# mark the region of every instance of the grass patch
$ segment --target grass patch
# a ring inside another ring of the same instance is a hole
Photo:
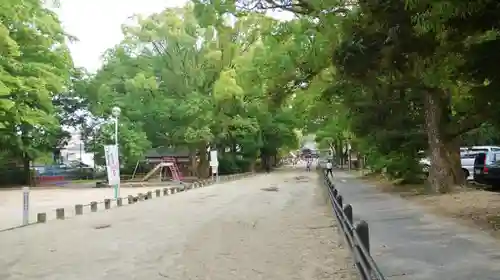
[[[361,179],[377,187],[381,192],[395,193],[401,196],[406,197],[413,196],[428,195],[435,194],[431,187],[425,182],[417,184],[405,184],[401,179],[391,180],[381,174],[373,173],[362,175]]]
[[[479,189],[463,189],[463,191],[459,192],[423,197],[415,197],[412,201],[426,207],[430,213],[440,216],[455,218],[464,225],[484,231],[497,238],[500,238],[500,193],[487,191]]]
[[[77,180],[73,180],[69,181],[69,183],[74,184],[90,183],[94,183],[100,180],[94,179],[79,179]]]
[[[374,186],[382,192],[396,194],[423,207],[430,213],[435,215],[454,219],[461,224],[473,228],[481,230],[488,233],[492,236],[500,239],[500,193],[488,191],[482,186],[470,185],[466,187],[456,187],[451,193],[441,194],[434,192],[427,182],[420,184],[402,184],[401,180],[391,180],[380,174],[375,174],[371,173],[360,177],[360,179]]]

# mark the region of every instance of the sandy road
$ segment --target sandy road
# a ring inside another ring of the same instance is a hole
[[[166,197],[156,198],[150,201],[105,212],[90,214],[63,221],[54,221],[46,224],[0,233],[0,280],[20,280],[45,279],[49,280],[124,279],[175,279],[179,280],[202,279],[226,280],[245,279],[253,280],[336,279],[357,279],[352,275],[348,253],[340,244],[334,223],[316,180],[315,173],[295,172],[278,172],[220,184]],[[279,191],[263,191],[269,187],[277,187]]]
[[[35,188],[30,191],[30,222],[36,222],[36,214],[39,212],[45,212],[49,220],[55,219],[55,210],[58,208],[65,208],[67,215],[74,216],[74,204],[81,204],[87,205],[92,201],[102,202],[106,198],[112,199],[114,195],[113,189],[109,188],[72,188],[50,189],[37,189]],[[0,190],[0,230],[7,228],[18,226],[22,224],[23,206],[23,197],[22,190],[17,189],[15,190]],[[129,195],[135,195],[140,192],[144,193],[163,187],[137,187],[135,188],[121,188],[120,194],[123,198]],[[89,207],[85,207],[84,211],[90,212]]]

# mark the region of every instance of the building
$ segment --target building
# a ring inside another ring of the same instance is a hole
[[[64,148],[60,150],[61,159],[62,163],[79,162],[91,167],[94,167],[94,154],[85,152],[84,144],[80,136],[81,134],[77,131],[71,131],[71,138],[68,143]]]

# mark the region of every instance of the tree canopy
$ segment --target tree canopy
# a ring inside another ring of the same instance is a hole
[[[37,0],[10,0],[0,5],[0,121],[3,163],[23,164],[29,173],[29,162],[63,146],[67,138],[66,126],[75,126],[81,131],[89,151],[95,152],[97,163],[102,164],[103,145],[113,141],[114,128],[109,120],[113,106],[120,107],[119,131],[120,159],[126,169],[132,168],[151,147],[175,147],[189,150],[192,160],[192,173],[202,177],[208,176],[208,149],[217,149],[224,173],[255,169],[256,164],[272,166],[282,153],[299,148],[301,134],[314,133],[320,146],[333,150],[340,161],[347,157],[345,146],[350,146],[375,170],[386,169],[391,176],[410,181],[420,172],[419,151],[428,151],[431,161],[429,181],[436,191],[445,192],[464,181],[459,158],[459,145],[491,144],[498,140],[498,91],[500,83],[496,69],[500,4],[493,0],[479,1],[372,0],[323,2],[319,1],[193,1],[182,7],[168,8],[146,17],[138,16],[122,27],[124,39],[104,54],[105,62],[97,72],[90,74],[74,67],[66,43],[72,37],[64,32],[56,15]],[[288,20],[280,20],[265,14],[274,8],[295,15]]]

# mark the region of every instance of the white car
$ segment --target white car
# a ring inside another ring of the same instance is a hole
[[[484,152],[496,151],[500,151],[500,146],[474,146],[472,147],[461,147],[460,150],[461,163],[462,169],[467,180],[473,180],[473,176],[474,162],[475,158],[479,153]],[[430,159],[427,157],[420,159],[420,163],[423,167],[423,172],[428,172],[431,164]]]
[[[472,146],[474,147],[466,148],[461,148],[461,162],[462,168],[467,176],[467,180],[473,180],[473,173],[475,157],[480,153],[485,152],[483,153],[492,152],[499,152],[500,150],[500,146]]]

